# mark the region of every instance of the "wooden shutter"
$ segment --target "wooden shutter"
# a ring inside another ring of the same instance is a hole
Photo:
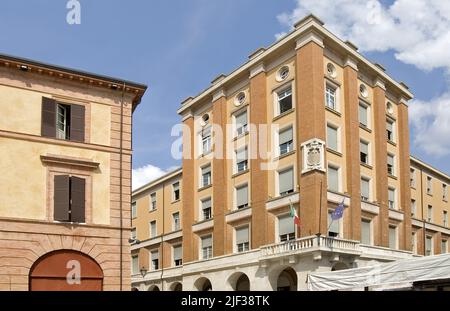
[[[56,104],[54,100],[49,98],[44,97],[42,98],[41,121],[41,135],[45,137],[49,137],[54,138],[56,137]]]
[[[70,191],[70,179],[68,175],[59,175],[54,177],[54,220],[61,221],[65,221],[65,222],[69,221]]]
[[[84,142],[85,138],[85,107],[81,105],[71,105],[70,114],[70,140],[75,141]]]
[[[78,223],[85,223],[85,179],[72,176],[71,179],[71,221]]]

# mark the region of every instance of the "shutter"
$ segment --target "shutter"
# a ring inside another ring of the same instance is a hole
[[[367,125],[367,108],[361,105],[359,105],[359,122],[364,125]]]
[[[70,177],[67,175],[59,175],[54,177],[54,220],[58,221],[62,221],[66,222],[70,220],[69,216],[70,196]]]
[[[202,248],[211,247],[212,245],[212,236],[206,236],[208,237],[203,237],[202,240]]]
[[[394,202],[395,202],[395,191],[393,189],[389,189],[388,192],[388,200]]]
[[[247,226],[237,229],[236,230],[236,244],[246,243],[249,242],[249,227]]]
[[[155,251],[157,252],[151,252],[151,258],[152,262],[154,260],[158,260],[159,258],[159,252]]]
[[[387,159],[387,163],[393,167],[393,165],[394,161],[392,156],[388,155]]]
[[[174,260],[178,260],[182,259],[182,247],[181,245],[179,246],[173,247],[173,254]]]
[[[248,186],[244,186],[239,188],[236,190],[236,196],[237,206],[240,206],[248,203]]]
[[[328,214],[328,218],[329,232],[333,232],[339,234],[339,220],[332,221],[331,214],[332,216],[333,211],[329,211]]]
[[[338,170],[332,167],[329,167],[328,170],[328,186],[330,190],[337,191],[339,190],[338,183]]]
[[[337,131],[335,128],[328,126],[327,129],[327,141],[328,147],[329,147],[334,150],[337,150]]]
[[[360,142],[360,151],[365,154],[368,155],[368,145],[366,143]]]
[[[392,134],[393,132],[393,123],[388,121],[387,122],[387,130],[389,130]]]
[[[204,175],[211,172],[211,166],[209,165],[207,166],[202,168],[202,175]]]
[[[389,227],[389,248],[394,249],[396,248],[396,228],[392,227]]]
[[[369,198],[369,181],[364,179],[361,179],[361,193],[364,197]]]
[[[236,125],[241,126],[247,125],[247,112],[245,112],[240,114],[235,117],[235,121]]]
[[[361,243],[368,245],[370,244],[370,222],[365,220],[364,219],[361,223]]]
[[[202,202],[202,208],[203,210],[207,208],[210,208],[211,206],[211,199],[207,199],[203,201]]]
[[[73,105],[73,103],[70,107],[70,140],[75,141],[84,142],[85,138],[85,107],[81,105]]]
[[[293,190],[293,170],[291,169],[279,173],[279,192],[282,193],[292,190]]]
[[[245,148],[243,149],[242,149],[236,152],[236,156],[237,162],[240,162],[247,159],[247,149]]]
[[[289,128],[279,133],[279,143],[280,145],[288,142],[293,140],[292,128]]]
[[[133,256],[132,259],[132,273],[134,274],[138,274],[139,272],[139,257],[137,256]]]
[[[279,228],[279,235],[283,235],[293,233],[295,232],[294,226],[294,222],[292,218],[288,214],[287,216],[283,216],[278,218]]]
[[[77,177],[71,177],[71,221],[78,223],[85,223],[85,179]]]
[[[41,123],[41,134],[42,136],[47,137],[56,138],[56,102],[52,99],[44,97],[42,99]]]

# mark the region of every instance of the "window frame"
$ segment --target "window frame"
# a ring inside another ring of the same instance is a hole
[[[212,185],[212,167],[211,163],[208,163],[200,167],[200,188],[208,187],[208,186]],[[209,166],[209,179],[207,184],[203,183],[205,182],[205,177],[203,171],[204,169],[208,168]]]
[[[172,202],[176,202],[180,200],[181,198],[180,181],[175,181],[177,182],[172,183]],[[177,189],[175,189],[175,185],[178,185]],[[176,193],[178,193],[178,198],[176,194]],[[177,191],[179,192],[176,192]]]
[[[292,81],[291,81],[277,88],[272,91],[274,107],[274,117],[277,117],[286,113],[287,113],[295,108],[295,89],[293,85]],[[285,97],[281,99],[279,98],[279,94],[287,91],[289,88],[291,91],[291,95],[290,93],[291,99],[291,108],[281,112],[280,105],[280,100],[284,99]]]
[[[211,233],[209,234],[203,235],[199,237],[200,239],[200,256],[199,256],[201,260],[207,260],[213,258],[213,244],[214,246],[213,234]],[[210,237],[211,239],[211,246],[205,247],[203,247],[203,240],[207,238]],[[206,249],[206,255],[208,256],[203,256],[205,255],[205,251]]]
[[[363,127],[367,129],[371,129],[371,105],[365,102],[360,100],[359,103],[358,108],[358,123]],[[359,107],[361,107],[365,108],[367,124],[365,124],[361,122],[360,113],[360,109]]]
[[[295,169],[294,165],[291,165],[284,167],[277,170],[276,173],[276,182],[277,180],[276,187],[276,193],[280,196],[288,195],[294,193],[296,189],[295,188],[296,182]],[[292,189],[282,193],[280,191],[280,174],[281,174],[290,170],[292,170]]]
[[[246,107],[245,109],[241,109],[233,113],[232,118],[234,129],[234,136],[235,138],[240,137],[248,133],[248,123],[249,119],[248,110]],[[236,121],[239,116],[243,115],[244,113],[246,116],[246,123],[239,127]]]
[[[387,141],[391,142],[392,143],[396,143],[396,124],[395,120],[393,120],[389,118],[387,118],[386,121],[386,137]],[[392,128],[392,129],[391,133],[388,129],[388,124],[391,124]],[[390,132],[390,136],[389,134]]]
[[[178,211],[173,213],[172,214],[172,230],[175,231],[181,230],[181,221],[180,212]],[[177,222],[175,220],[175,215],[178,215],[178,228],[177,226]]]
[[[393,210],[397,210],[398,208],[397,190],[396,188],[392,186],[388,186],[388,208]],[[389,194],[391,190],[393,193],[393,201],[391,201],[389,198]],[[392,202],[392,204],[390,203]]]
[[[388,153],[387,156],[387,171],[389,176],[396,176],[396,158],[394,154],[390,153]],[[389,158],[392,158],[392,163],[391,168],[389,162]]]
[[[154,238],[158,236],[157,225],[157,221],[155,220],[153,220],[149,222],[150,236],[150,238]],[[153,228],[152,224],[154,224],[154,235],[153,232]]]
[[[371,166],[372,162],[371,155],[371,146],[370,142],[363,139],[360,139],[359,144],[360,142],[360,163],[363,164]],[[366,162],[362,161],[362,155],[363,153],[361,149],[361,145],[366,145],[367,147]]]
[[[212,197],[210,196],[208,196],[201,199],[200,200],[200,208],[199,212],[201,216],[200,221],[207,221],[213,219],[213,204]],[[211,202],[210,203],[209,207],[205,208],[203,208],[203,203],[207,201]],[[205,215],[205,210],[208,210],[209,208],[209,218],[206,218]]]
[[[247,223],[234,228],[234,233],[233,237],[234,245],[234,253],[243,253],[248,251],[252,248],[250,247],[251,239],[251,224],[249,223]],[[244,229],[242,228],[247,228],[248,232],[248,241],[244,243],[237,243],[237,231],[240,229]],[[241,251],[239,247],[241,244],[243,247]]]
[[[369,177],[365,175],[361,175],[360,179],[361,181],[361,200],[364,202],[370,202],[372,198],[372,190],[371,192],[372,184],[372,179]],[[368,197],[363,197],[362,188],[362,182],[363,180],[368,182]]]
[[[250,190],[249,183],[245,182],[246,183],[243,183],[234,187],[234,193],[235,205],[234,203],[235,210],[240,210],[246,208],[250,206],[250,193],[249,188]],[[246,187],[247,189],[247,203],[243,205],[237,206],[238,202],[237,197],[238,199],[237,193],[238,195],[238,190],[243,188]]]
[[[277,149],[277,156],[282,156],[286,154],[295,150],[294,137],[295,136],[294,132],[294,128],[292,124],[288,124],[290,125],[285,126],[277,131],[276,139],[275,139],[277,146],[276,151]],[[292,134],[292,139],[283,144],[283,145],[288,144],[288,149],[286,152],[282,153],[281,151],[282,149],[281,148],[282,144],[280,142],[280,135],[285,132],[290,130]]]
[[[339,86],[329,81],[325,81],[325,107],[332,110],[336,112],[340,112],[339,97]],[[334,107],[330,107],[329,104],[328,99],[330,98],[334,98]],[[328,91],[329,89],[334,91],[334,95],[329,93]]]
[[[341,145],[341,131],[340,126],[328,121],[327,120],[326,127],[326,131],[327,139],[326,144],[327,148],[336,152],[341,153],[342,150]],[[336,149],[332,148],[329,144],[328,139],[328,130],[329,128],[334,129],[336,132]]]
[[[326,175],[327,181],[327,191],[337,192],[338,193],[342,193],[342,184],[341,167],[338,165],[334,163],[328,162],[327,169],[327,177]],[[332,189],[328,186],[330,185],[329,180],[329,175],[330,167],[335,170],[337,170],[337,190],[333,189]]]
[[[157,196],[156,192],[154,192],[150,194],[150,211],[153,211],[157,209]]]
[[[235,161],[234,169],[234,173],[236,174],[244,172],[248,170],[249,168],[249,162],[248,160],[249,156],[249,152],[247,144],[246,146],[241,147],[236,149],[234,153],[234,163]],[[245,150],[246,156],[245,160],[242,160],[238,162],[238,154],[243,150]],[[239,165],[242,163],[244,163],[244,169],[239,170]]]

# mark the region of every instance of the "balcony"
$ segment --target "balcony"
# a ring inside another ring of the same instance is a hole
[[[361,253],[359,246],[359,242],[350,240],[328,237],[319,235],[313,236],[305,237],[290,241],[265,246],[261,248],[261,259],[268,259],[285,255],[293,255],[318,251],[341,253],[353,255],[360,255]]]

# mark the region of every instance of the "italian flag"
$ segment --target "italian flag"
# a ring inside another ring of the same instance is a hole
[[[291,203],[290,206],[290,216],[293,218],[294,222],[295,225],[300,226],[300,220],[297,214],[297,212],[293,205]]]

